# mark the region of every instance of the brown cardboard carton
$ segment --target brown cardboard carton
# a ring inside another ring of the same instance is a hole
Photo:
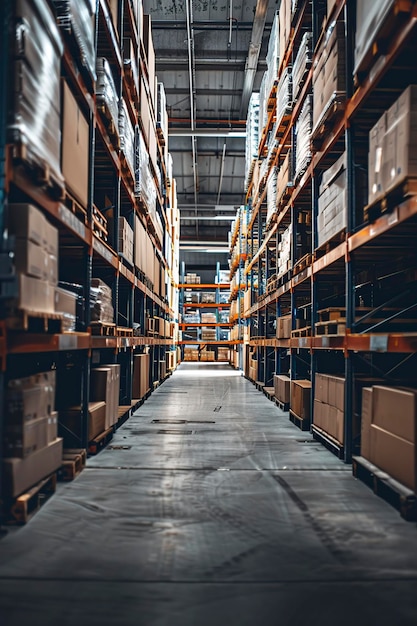
[[[47,416],[52,410],[50,394],[52,393],[47,386],[39,383],[35,377],[26,377],[28,378],[16,379],[9,381],[6,396],[6,419],[7,423],[20,423]]]
[[[384,191],[384,185],[382,176],[382,172],[385,156],[383,151],[384,147],[384,138],[386,134],[387,126],[387,114],[385,112],[371,130],[369,134],[368,174],[368,202],[371,203],[381,197]]]
[[[315,400],[318,400],[319,402],[329,404],[329,375],[316,373],[315,378]]]
[[[8,226],[10,234],[18,238],[27,239],[40,246],[44,246],[46,237],[46,220],[41,211],[32,205],[24,203],[13,203],[9,205]]]
[[[13,305],[17,308],[29,311],[46,312],[44,313],[54,312],[54,287],[47,281],[32,277],[19,272],[18,277],[18,297],[13,300]]]
[[[47,446],[33,453],[25,459],[13,458],[4,459],[3,464],[3,486],[4,494],[10,497],[17,497],[44,478],[51,474],[61,466],[62,460],[62,439],[59,438]]]
[[[329,376],[328,379],[328,401],[329,405],[334,407],[344,412],[344,393],[345,379],[341,377]]]
[[[373,386],[373,404],[372,423],[385,430],[412,443],[415,443],[416,437],[416,426],[417,390],[409,390],[379,386]]]
[[[335,437],[343,446],[344,442],[344,411],[342,411],[338,409],[336,409],[336,433]]]
[[[291,383],[291,409],[299,418],[309,420],[310,418],[310,405],[311,385],[311,381],[307,380],[293,380]]]
[[[114,409],[113,396],[113,374],[112,369],[106,366],[91,369],[90,386],[90,401],[95,402],[103,401],[106,403],[105,422],[105,429],[109,428],[114,422],[113,407]]]
[[[314,404],[313,411],[314,409],[313,421],[314,425],[326,432],[329,432],[329,406],[326,404],[314,398]]]
[[[106,429],[106,404],[102,401],[97,402],[89,402],[88,409],[88,438],[89,442]],[[75,434],[76,436],[81,437],[81,406],[74,406],[60,411],[59,416],[60,424]]]
[[[14,263],[16,271],[39,279],[48,280],[49,276],[48,271],[48,261],[46,251],[40,246],[27,239],[16,239],[14,251]]]
[[[42,417],[28,421],[23,421],[19,423],[14,423],[6,422],[5,426],[4,443],[4,457],[14,457],[25,458],[34,452],[44,447],[49,443],[47,439],[47,425],[48,417]]]
[[[75,319],[76,317],[77,294],[59,287],[55,287],[54,291],[55,293],[55,310],[62,313]]]
[[[112,373],[111,382],[111,407],[109,412],[110,414],[110,419],[112,423],[109,425],[115,424],[118,420],[119,399],[120,391],[120,364],[105,364],[105,367],[110,369]]]
[[[290,378],[286,375],[274,375],[274,381],[275,397],[281,402],[285,404],[290,402],[290,391],[291,383]]]
[[[89,144],[89,129],[88,124],[81,111],[68,85],[63,81],[62,86],[63,90],[62,145],[62,170],[67,186],[74,195],[85,208],[88,202]]]
[[[372,413],[373,387],[364,387],[362,390],[362,405],[361,428],[361,456],[369,460],[371,455],[370,448],[370,436],[372,420]]]
[[[45,250],[50,254],[58,258],[59,246],[59,237],[58,230],[47,220],[45,220]]]
[[[133,381],[132,392],[132,397],[139,399],[143,398],[149,390],[149,365],[150,359],[149,354],[140,354],[134,355]]]
[[[372,423],[370,435],[370,456],[369,460],[382,470],[386,472],[393,478],[415,492],[416,487],[415,448],[414,444],[391,433]]]

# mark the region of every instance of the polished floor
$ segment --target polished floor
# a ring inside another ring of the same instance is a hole
[[[0,541],[0,626],[40,625],[55,626],[291,626],[319,625],[408,626],[417,625],[417,525],[403,521],[397,512],[353,478],[350,469],[305,433],[295,428],[284,414],[239,373],[223,364],[182,364],[117,433],[109,447],[88,461],[87,467],[73,483],[60,484],[58,492],[25,527],[13,531]]]

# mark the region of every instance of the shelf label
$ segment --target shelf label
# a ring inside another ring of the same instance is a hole
[[[78,338],[79,337],[68,334],[63,334],[59,336],[59,350],[73,350],[78,348]]]
[[[371,335],[370,338],[370,349],[371,351],[382,352],[387,352],[388,348],[388,335]]]
[[[86,238],[86,231],[85,226],[68,208],[61,204],[60,203],[58,211],[61,221],[69,227],[81,237],[84,239]]]

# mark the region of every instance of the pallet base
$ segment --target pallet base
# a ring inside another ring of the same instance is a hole
[[[264,395],[269,399],[269,400],[274,401],[275,397],[275,391],[274,387],[264,387],[263,390]]]
[[[14,310],[10,310],[6,322],[7,327],[11,330],[20,330],[35,333],[61,334],[63,329],[63,315],[60,313],[43,312],[19,309]]]
[[[301,430],[304,431],[309,431],[310,429],[310,420],[308,419],[304,419],[295,414],[290,408],[289,413],[289,418],[291,422]]]
[[[289,403],[285,403],[276,398],[275,399],[275,403],[279,409],[285,412],[288,412],[289,410],[290,405]]]
[[[312,434],[314,439],[319,442],[323,445],[331,452],[336,455],[340,459],[344,459],[344,449],[343,445],[338,442],[334,439],[327,433],[321,429],[314,425],[312,425]]]
[[[114,427],[112,426],[100,434],[88,443],[88,453],[91,455],[95,455],[101,450],[112,440],[114,432]]]
[[[22,525],[26,524],[48,499],[55,493],[57,478],[56,472],[54,472],[31,488],[25,493],[20,495],[9,503],[5,502],[5,523],[8,525]]]
[[[72,481],[79,475],[86,465],[86,449],[64,449],[63,454],[63,459],[61,467],[58,472],[58,479],[64,481]]]
[[[372,491],[396,509],[404,520],[409,521],[417,521],[417,497],[415,493],[397,481],[364,458],[360,456],[356,456],[352,458],[353,476],[368,486]]]

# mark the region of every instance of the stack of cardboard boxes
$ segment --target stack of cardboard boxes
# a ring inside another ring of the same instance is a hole
[[[344,399],[345,379],[342,377],[316,373],[315,378],[315,385],[314,408],[313,421],[315,425],[343,446],[344,440]]]
[[[417,390],[404,388],[391,388],[382,386],[365,387],[362,392],[362,420],[361,443],[361,455],[396,480],[415,492],[417,487],[416,472],[416,446]]]
[[[286,339],[291,337],[292,322],[291,315],[287,315],[276,318],[276,337],[279,339]]]
[[[149,353],[144,353],[140,354],[135,354],[134,356],[132,390],[132,397],[136,399],[141,399],[145,397],[149,390],[150,386],[150,357]]]
[[[199,350],[197,349],[189,348],[185,348],[184,351],[184,361],[198,361],[199,359]]]
[[[57,438],[57,415],[54,409],[55,401],[55,371],[47,371],[25,378],[9,381],[6,392],[4,431],[3,489],[6,496],[15,497],[19,495],[59,468],[62,460],[62,439]]]
[[[311,381],[307,380],[292,380],[291,383],[290,406],[292,412],[300,419],[309,424],[311,416],[310,404],[311,390]]]
[[[289,376],[283,374],[281,375],[274,375],[274,395],[277,400],[285,405],[289,405],[290,401],[290,397],[291,383]]]

